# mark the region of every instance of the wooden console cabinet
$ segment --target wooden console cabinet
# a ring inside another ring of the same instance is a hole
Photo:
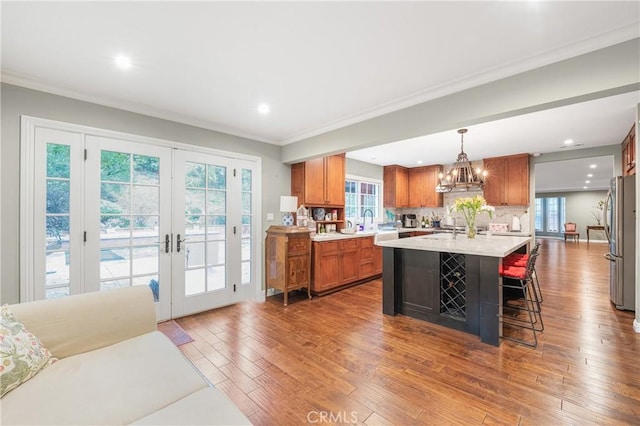
[[[271,226],[267,231],[265,242],[265,296],[269,288],[275,288],[284,291],[284,306],[288,305],[288,291],[306,288],[309,299],[311,298],[310,288],[311,278],[311,243],[309,229],[305,227],[289,226]]]
[[[488,171],[488,175],[485,181],[484,190],[484,197],[488,205],[497,206],[529,206],[529,154],[520,154],[518,155],[483,159],[484,169]]]

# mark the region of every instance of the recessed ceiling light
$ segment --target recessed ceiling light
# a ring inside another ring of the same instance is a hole
[[[566,145],[569,145],[573,144],[573,140],[572,139],[568,139],[564,141],[565,146]]]
[[[423,161],[422,160],[418,160],[417,163],[418,164],[423,164]]]
[[[541,153],[537,152],[535,152],[531,155],[534,157],[536,157],[536,158],[541,156]]]
[[[586,174],[588,175],[586,176],[590,178],[594,176],[593,175],[592,173],[588,173],[590,174]]]
[[[131,59],[128,57],[124,55],[119,55],[114,58],[114,61],[117,67],[124,70],[131,68],[132,64]]]
[[[584,186],[583,189],[588,189],[588,187],[586,186]]]
[[[590,183],[590,180],[586,180],[585,183],[588,184]]]
[[[265,115],[269,113],[270,112],[270,108],[268,104],[264,103],[263,103],[258,106],[258,112],[263,115]]]
[[[596,164],[592,164],[589,166],[592,170],[593,169],[597,168],[597,165]]]

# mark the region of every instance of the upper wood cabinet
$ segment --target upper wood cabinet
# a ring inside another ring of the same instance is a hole
[[[488,173],[484,187],[484,197],[489,205],[498,206],[529,206],[529,154],[519,154],[519,155],[490,158],[484,159],[484,168]]]
[[[385,166],[383,175],[384,183],[384,190],[383,203],[384,207],[400,208],[409,206],[408,184],[409,180],[408,169],[404,167],[396,165]]]
[[[296,163],[291,166],[291,194],[298,197],[298,203],[303,204],[308,207],[313,206],[344,207],[345,199],[345,154],[330,156],[311,160],[301,163]]]
[[[627,175],[635,175],[636,171],[635,167],[636,163],[635,140],[636,135],[635,130],[635,123],[622,143],[622,174],[626,176]]]
[[[430,166],[418,167],[408,169],[408,207],[443,207],[443,194],[436,192],[436,187],[438,183],[438,177],[442,170],[442,165],[434,165]]]

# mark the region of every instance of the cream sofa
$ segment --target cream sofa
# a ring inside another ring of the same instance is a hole
[[[251,424],[248,420],[223,392],[213,387],[166,336],[156,329],[155,312],[152,293],[146,285],[9,306],[16,319],[24,324],[59,360],[45,368],[34,377],[6,394],[0,402],[0,425],[27,424],[86,425],[105,424],[189,424],[221,424],[226,425]]]

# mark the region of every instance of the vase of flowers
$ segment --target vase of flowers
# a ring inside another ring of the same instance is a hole
[[[463,215],[465,220],[467,236],[469,238],[475,238],[477,231],[475,224],[475,222],[477,215],[484,212],[488,213],[488,214],[491,219],[495,208],[486,204],[486,200],[482,196],[478,195],[474,197],[457,198],[454,202],[452,211],[457,212],[461,212]]]
[[[604,210],[605,201],[604,200],[600,200],[595,207],[597,211],[592,211],[591,213],[595,220],[596,220],[596,224],[599,225],[601,224],[602,215]]]

